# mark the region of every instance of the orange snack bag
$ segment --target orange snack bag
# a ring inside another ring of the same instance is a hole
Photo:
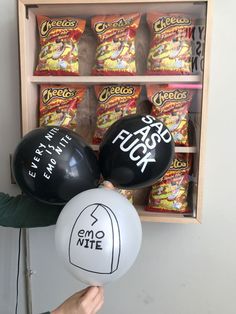
[[[45,126],[49,125],[65,127],[75,131],[77,126],[77,110],[79,105],[83,99],[87,88],[83,87],[70,85],[65,86],[53,85],[40,85],[40,126]]]
[[[37,16],[38,25],[41,49],[39,55],[39,61],[34,74],[37,75],[79,75],[78,50],[78,41],[84,30],[86,21],[78,18],[66,17],[56,18],[52,18],[44,16]]]
[[[133,205],[133,196],[134,192],[133,190],[119,189],[118,188],[118,192],[122,195],[128,199],[126,200],[129,200]]]
[[[188,131],[188,116],[189,108],[192,102],[193,95],[193,91],[189,89],[176,89],[168,87],[168,85],[151,85],[147,87],[147,94],[148,98],[152,104],[152,108],[151,115],[161,120],[168,128],[171,132],[174,139],[176,145],[185,146],[189,146]]]
[[[186,213],[190,212],[187,200],[190,177],[189,175],[192,163],[192,159],[190,154],[177,153],[174,159],[170,168],[163,177],[163,178],[153,185],[149,197],[149,202],[145,209],[148,211],[166,212],[181,213]]]
[[[147,63],[147,73],[150,74],[161,74],[159,75],[172,74],[176,75],[183,74],[190,74],[192,69],[191,58],[192,60],[192,41],[191,37],[193,25],[193,21],[192,18],[182,14],[148,13],[147,16],[147,20],[151,33],[152,38]]]
[[[97,115],[97,120],[95,133],[93,139],[93,144],[100,144],[105,133],[112,124],[121,118],[128,115],[136,113],[136,102],[141,90],[141,86],[130,86],[122,85],[118,86],[114,85],[115,86],[95,86],[95,91],[97,98],[98,102]]]
[[[136,74],[135,51],[135,39],[136,31],[139,25],[140,19],[140,14],[136,13],[135,14],[100,16],[96,16],[92,18],[91,23],[92,28],[96,34],[98,39],[98,46],[96,52],[96,62],[93,70],[93,74],[98,75],[132,75]]]

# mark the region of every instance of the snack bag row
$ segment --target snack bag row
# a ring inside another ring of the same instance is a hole
[[[148,99],[152,104],[151,115],[162,121],[169,129],[174,139],[175,145],[182,146],[189,146],[189,109],[192,103],[193,95],[193,90],[184,88],[172,88],[167,85],[147,85],[146,90]],[[114,86],[110,86],[96,86],[95,89],[98,102],[96,128],[93,140],[93,144],[100,144],[106,131],[116,121],[124,116],[137,113],[137,100],[141,91],[141,86],[124,85]]]
[[[189,108],[191,105],[193,97],[193,90],[184,88],[182,89],[176,89],[172,88],[167,85],[146,85],[147,96],[152,105],[151,114],[163,122],[171,132],[174,139],[175,144],[179,146],[189,146],[189,138],[188,134],[189,124]],[[97,85],[94,87],[97,100],[96,121],[96,126],[93,138],[93,144],[100,144],[105,133],[111,125],[122,117],[137,113],[137,102],[141,92],[141,86],[131,85]],[[73,85],[55,85],[45,84],[40,86],[40,126],[51,125],[63,126],[75,130],[77,126],[77,113],[78,107],[83,100],[87,89],[83,86]]]
[[[192,30],[194,23],[192,18],[181,14],[147,13],[147,21],[151,34],[151,40],[150,49],[147,60],[147,74],[191,74],[191,69],[192,43],[191,38]],[[135,75],[137,71],[136,67],[135,36],[140,23],[141,14],[137,13],[131,14],[124,14],[104,15],[92,17],[91,22],[91,27],[96,35],[98,42],[96,53],[95,64],[92,70],[92,75]],[[39,34],[40,38],[40,49],[38,65],[35,71],[35,75],[79,75],[78,46],[79,40],[85,29],[86,21],[82,19],[70,17],[53,18],[45,16],[37,16]]]
[[[84,99],[87,88],[86,87],[72,84],[68,85],[60,85],[42,84],[40,87],[40,95],[39,122],[40,126],[52,125],[65,127],[75,131],[78,123],[78,108]],[[95,86],[95,91],[98,103],[97,110],[97,121],[93,141],[94,144],[100,144],[105,133],[112,124],[119,119],[124,116],[136,113],[137,106],[136,102],[140,94],[141,88],[140,86],[123,85],[110,85],[106,86]]]

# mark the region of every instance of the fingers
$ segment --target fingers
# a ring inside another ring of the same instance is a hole
[[[91,314],[95,314],[102,308],[104,301],[104,299],[103,299],[99,301],[97,305],[93,310]]]
[[[114,191],[115,187],[113,185],[110,181],[105,181],[107,180],[103,181],[102,185],[106,188],[111,189],[113,189]]]
[[[88,291],[90,287],[87,287],[75,293],[83,295],[84,294]]]
[[[53,314],[77,313],[78,314],[96,314],[98,310],[102,307],[104,300],[104,295],[103,297],[104,292],[102,287],[88,287],[76,293],[70,297],[62,304],[56,309],[50,312]]]
[[[93,300],[93,303],[94,307],[92,308],[92,312],[90,313],[94,314],[98,312],[101,308],[104,302],[104,291],[103,287],[100,287],[98,288],[99,290],[97,294]]]
[[[87,309],[88,311],[88,313],[94,314],[102,307],[104,300],[104,289],[101,287],[89,287],[88,289],[83,296],[83,300],[82,302]]]
[[[84,297],[89,301],[93,300],[99,292],[99,287],[93,286],[89,287],[88,286],[86,293],[85,291]]]

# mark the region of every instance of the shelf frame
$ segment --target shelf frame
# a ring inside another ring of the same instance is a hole
[[[197,147],[195,146],[175,146],[175,153],[197,153],[198,151]],[[89,144],[91,148],[95,151],[99,151],[99,145]]]
[[[52,83],[53,84],[62,83],[66,84],[75,83],[88,85],[101,84],[157,84],[180,83],[200,83],[202,78],[198,75],[168,76],[157,76],[151,75],[153,76],[141,75],[136,75],[134,76],[30,76],[30,82],[38,84]]]
[[[199,159],[198,164],[198,173],[197,178],[198,186],[196,206],[197,208],[196,216],[190,217],[180,214],[174,214],[154,213],[145,211],[143,206],[136,206],[140,217],[141,221],[156,222],[185,223],[200,223],[202,218],[202,201],[203,199],[202,192],[204,188],[203,182],[205,163],[204,159],[206,138],[205,137],[207,121],[207,107],[209,76],[210,45],[211,39],[212,17],[212,0],[191,0],[118,0],[83,0],[18,0],[19,28],[19,47],[21,94],[21,132],[22,136],[29,132],[35,126],[31,120],[31,116],[35,115],[35,109],[30,104],[37,101],[37,84],[50,83],[56,84],[61,83],[68,84],[72,83],[89,85],[100,84],[127,84],[131,83],[142,84],[166,84],[170,83],[203,84],[202,93],[202,108],[199,146],[195,147],[176,147],[176,152],[185,152],[196,153]],[[34,50],[28,32],[29,27],[34,27],[29,17],[32,10],[36,10],[37,6],[58,5],[88,5],[105,4],[114,5],[118,4],[141,5],[160,3],[161,4],[167,3],[175,5],[193,3],[197,5],[204,3],[207,5],[206,25],[206,34],[204,60],[205,60],[204,71],[202,76],[191,75],[187,76],[139,76],[105,77],[93,76],[63,77],[46,77],[32,76],[32,64],[34,64],[33,57],[28,54],[29,44]]]
[[[170,0],[172,1],[164,0],[157,0],[159,1],[153,0],[115,0],[117,1],[111,0],[67,0],[56,0],[58,1],[52,0],[20,0],[21,3],[26,6],[29,5],[40,5],[55,4],[55,1],[57,5],[62,4],[99,4],[121,3],[165,3],[170,2],[174,3],[178,3],[197,2],[195,3],[209,2],[209,0],[208,1],[196,0],[191,1],[187,0]]]
[[[191,224],[199,224],[202,222],[196,218],[198,217],[194,217],[187,214],[183,214],[177,213],[179,214],[167,213],[159,213],[155,212],[145,211],[143,206],[135,205],[136,209],[142,222],[153,222],[172,223]]]

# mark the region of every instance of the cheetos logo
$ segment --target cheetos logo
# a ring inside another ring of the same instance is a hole
[[[51,30],[55,28],[74,28],[77,26],[77,22],[76,20],[66,19],[61,20],[61,19],[59,20],[47,20],[42,23],[40,27],[40,34],[42,37],[46,37]]]
[[[165,30],[171,27],[176,26],[186,26],[191,25],[191,19],[190,19],[186,17],[162,16],[164,17],[159,18],[153,25],[154,32],[157,33],[161,33]]]
[[[134,87],[128,86],[110,86],[103,88],[103,89],[99,95],[98,99],[100,103],[105,102],[110,98],[114,96],[121,96],[125,97],[134,95]]]
[[[184,161],[185,160],[174,159],[170,168],[172,170],[184,170],[188,168],[188,162]]]
[[[44,104],[46,104],[51,100],[54,98],[57,98],[66,99],[74,97],[76,93],[76,90],[71,90],[68,88],[47,88],[49,89],[44,89],[42,93],[42,100]]]
[[[187,100],[188,98],[188,91],[184,90],[172,90],[170,91],[161,91],[155,94],[152,98],[152,102],[156,105],[161,107],[162,106],[167,102],[170,101],[178,101]]]
[[[133,19],[129,19],[125,20],[124,18],[120,18],[118,21],[110,23],[106,22],[99,22],[95,24],[95,29],[96,33],[100,34],[104,32],[109,28],[112,28],[117,29],[125,27],[131,25],[133,21]]]

